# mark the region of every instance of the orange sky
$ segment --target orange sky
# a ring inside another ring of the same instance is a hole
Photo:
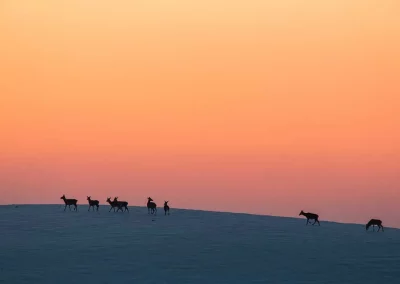
[[[322,219],[350,222],[364,222],[371,217],[382,218],[386,224],[399,227],[400,171],[400,3],[396,0],[317,0],[241,1],[211,0],[193,1],[181,0],[155,1],[101,0],[38,1],[2,0],[0,7],[0,203],[60,203],[60,196],[74,197],[85,203],[86,194],[105,202],[105,197],[117,195],[135,205],[144,205],[149,194],[160,206],[167,198],[174,207],[296,216],[301,209],[318,212]]]

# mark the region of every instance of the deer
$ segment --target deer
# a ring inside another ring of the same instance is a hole
[[[170,201],[164,201],[164,207],[165,215],[167,215],[167,212],[169,216],[171,214],[169,213],[170,207],[168,206],[168,202]]]
[[[115,208],[118,207],[119,209],[117,210],[121,209],[121,207],[120,209],[121,205],[114,201],[111,201],[111,197],[108,197],[106,201],[106,202],[110,204],[111,208],[110,207],[109,213],[113,208],[115,213]]]
[[[97,212],[99,209],[99,201],[97,200],[92,200],[90,196],[87,196],[87,200],[89,204],[88,212],[89,210],[90,212],[90,208],[93,207],[93,212],[94,210],[95,205],[97,208]]]
[[[77,201],[79,200],[75,199],[66,199],[65,194],[59,199],[63,199],[65,203],[65,207],[64,210],[65,212],[67,205],[71,211],[71,207],[69,206],[73,205],[74,206],[74,210],[76,211],[78,210],[77,207]]]
[[[151,210],[151,214],[153,214],[157,212],[156,203],[154,203],[152,198],[150,197],[148,197],[147,207],[148,209],[148,214],[150,214],[150,210]]]
[[[313,224],[311,225],[315,225],[315,223],[319,223],[318,224],[320,227],[320,223],[318,219],[320,217],[316,214],[312,213],[307,213],[302,210],[299,215],[299,216],[302,215],[306,217],[307,219],[306,225],[308,225],[309,221],[311,220],[315,220]]]
[[[383,233],[384,231],[384,229],[382,225],[382,221],[378,219],[371,219],[366,225],[366,229],[367,231],[372,224],[373,228],[373,231],[375,231],[375,226],[378,226],[378,233],[381,228]]]
[[[121,209],[124,208],[126,209],[124,210],[129,212],[128,206],[128,202],[124,201],[118,201],[118,197],[115,197],[113,201],[114,203],[115,201],[118,205],[117,213],[120,209],[123,213],[125,211],[123,210]]]

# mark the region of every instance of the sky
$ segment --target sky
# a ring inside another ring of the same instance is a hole
[[[387,225],[400,227],[400,81],[400,3],[396,0],[309,0],[250,1],[202,0],[152,0],[71,0],[67,1],[45,0],[0,0],[0,204],[29,203],[62,203],[61,195],[77,199],[86,206],[86,195],[105,203],[107,197],[117,196],[131,205],[144,206],[150,195],[160,207],[168,199],[171,207],[288,216],[297,216],[301,210],[319,213],[321,220],[364,223],[371,218],[380,218]]]

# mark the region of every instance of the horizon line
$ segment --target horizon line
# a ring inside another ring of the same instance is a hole
[[[302,220],[303,218],[297,216],[293,216],[273,215],[256,213],[240,212],[224,211],[212,210],[208,210],[192,208],[172,208],[175,210],[199,211],[203,212],[220,213],[224,214],[225,213],[243,215],[247,215],[265,217],[283,218],[294,219]],[[0,204],[0,207],[11,206],[45,206],[54,205],[54,206],[58,205],[63,206],[63,204],[53,203],[28,203],[22,204],[15,203],[13,204]],[[327,220],[323,220],[322,222],[329,223],[341,224],[346,225],[358,225],[365,226],[365,224],[361,223],[348,222],[338,221]],[[400,230],[400,227],[385,226],[385,228],[395,229]],[[128,205],[128,207],[141,207],[146,208],[146,206],[132,205]],[[106,207],[110,205],[102,204],[98,206],[104,206]]]

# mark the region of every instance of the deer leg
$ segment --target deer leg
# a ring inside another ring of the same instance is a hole
[[[129,210],[127,206],[126,205],[126,209],[129,213]]]
[[[307,219],[306,224],[307,226],[309,222],[309,219]]]
[[[71,210],[71,209],[70,205],[68,205],[69,207],[70,212]]]
[[[88,211],[90,211],[91,206],[89,204]]]
[[[64,212],[66,209],[67,205],[65,205]]]
[[[314,223],[311,225],[315,225],[315,224],[317,220],[315,219]]]

